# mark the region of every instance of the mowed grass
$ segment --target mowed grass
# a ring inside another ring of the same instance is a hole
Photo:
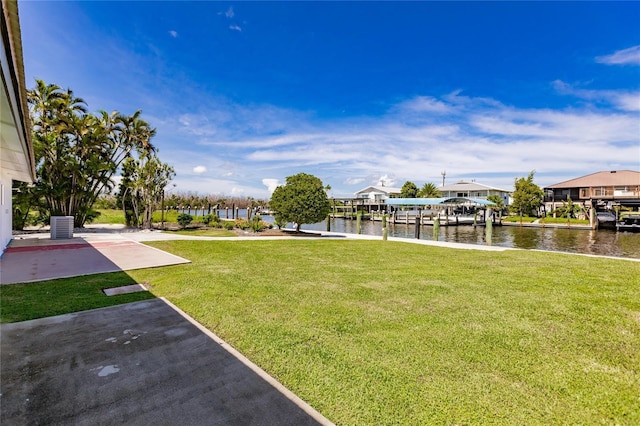
[[[96,224],[125,224],[125,219],[123,211],[118,209],[98,209],[98,212],[100,212],[100,215],[94,219],[91,223]]]
[[[6,285],[0,286],[0,322],[4,323],[28,320],[110,306],[147,299],[156,297],[148,292],[141,292],[111,296],[106,296],[102,289],[131,285],[136,283],[130,276],[123,272],[116,273],[98,274],[64,279],[50,280],[31,283]]]
[[[213,237],[236,237],[238,236],[235,232],[227,230],[221,229],[205,229],[189,228],[187,229],[183,229],[172,231],[167,230],[163,232],[165,232],[168,234],[173,234],[194,236]]]
[[[235,347],[336,424],[640,424],[640,263],[560,254],[522,251],[490,252],[447,249],[383,241],[287,240],[279,241],[185,241],[157,242],[149,244],[192,260],[193,264],[128,272],[135,280],[151,284],[154,295],[165,296]]]

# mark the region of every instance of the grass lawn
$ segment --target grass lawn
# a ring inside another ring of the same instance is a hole
[[[551,253],[520,251],[492,252],[448,249],[393,242],[304,239],[272,241],[178,241],[156,242],[149,244],[191,260],[192,264],[127,272],[134,281],[150,284],[152,294],[169,299],[228,342],[337,424],[640,424],[640,263]],[[17,304],[20,297],[6,298],[8,287],[0,288],[3,317],[7,305]],[[30,285],[21,287],[23,299],[31,300]]]
[[[565,218],[560,218],[546,217],[540,219],[540,222],[549,224],[551,223],[564,224],[571,223],[569,224],[584,225],[589,225],[589,222],[590,223],[588,219],[577,219],[573,218],[569,219]]]
[[[200,236],[209,237],[236,237],[238,236],[235,232],[227,230],[221,229],[191,229],[187,228],[185,229],[170,231],[167,230],[163,232],[170,234],[172,233],[182,235]]]
[[[578,219],[572,218],[571,219],[563,218],[543,217],[545,218],[529,217],[522,217],[522,223],[532,223],[537,220],[541,223],[552,224],[550,223],[561,224],[566,224],[568,223],[578,225],[589,225],[589,220]],[[520,223],[520,216],[506,216],[501,218],[502,222],[507,222]]]
[[[118,209],[98,209],[100,215],[91,223],[96,224],[125,224],[125,220],[123,211]]]
[[[156,297],[148,292],[140,292],[106,297],[102,289],[129,285],[137,283],[130,276],[123,272],[100,274],[64,279],[44,281],[33,283],[4,285],[0,287],[0,319],[1,323],[20,321],[110,306],[152,298]]]

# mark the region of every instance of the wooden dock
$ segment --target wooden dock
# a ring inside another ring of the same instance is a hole
[[[433,226],[437,217],[441,226],[457,226],[461,225],[478,226],[485,226],[484,216],[480,215],[475,216],[471,215],[447,215],[443,214],[437,215],[419,214],[415,211],[399,211],[387,216],[387,220],[389,224],[396,224],[415,225],[417,220],[420,225]],[[382,221],[382,214],[361,214],[361,220],[366,221]],[[331,215],[332,218],[351,220],[356,220],[358,215],[350,215]]]

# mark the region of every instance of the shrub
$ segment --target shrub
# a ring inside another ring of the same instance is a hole
[[[236,225],[232,222],[228,221],[224,221],[223,224],[223,228],[227,230],[233,230],[235,226]]]
[[[262,221],[261,216],[257,215],[255,216],[254,216],[249,224],[250,229],[254,232],[259,232],[265,229],[265,223]]]
[[[190,214],[182,213],[177,216],[177,221],[178,223],[183,229],[192,222],[193,218]]]
[[[86,215],[86,223],[91,223],[97,218],[100,216],[101,216],[101,212],[97,211],[98,210],[89,209]]]
[[[245,230],[250,228],[250,225],[248,221],[244,219],[236,219],[235,222],[235,227],[236,227],[242,230]]]
[[[208,226],[210,225],[214,225],[220,222],[220,218],[216,215],[218,214],[209,214],[203,217],[203,223]]]
[[[287,224],[287,220],[285,218],[278,214],[276,214],[275,219],[275,224],[278,228],[279,229],[285,228]]]

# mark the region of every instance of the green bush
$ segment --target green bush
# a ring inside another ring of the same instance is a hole
[[[249,222],[245,219],[236,219],[235,222],[235,227],[240,229],[242,230],[246,230],[250,228],[250,226]]]
[[[280,215],[278,214],[276,214],[275,219],[275,225],[280,229],[284,228],[287,224],[287,220]]]
[[[261,216],[257,215],[255,216],[254,216],[249,224],[249,228],[254,232],[259,232],[265,229],[265,224],[262,220]]]
[[[177,221],[178,223],[183,229],[192,222],[193,218],[190,214],[182,213],[177,216]]]
[[[208,226],[210,225],[214,225],[220,222],[220,218],[215,214],[209,214],[203,217],[203,223]]]
[[[235,226],[233,222],[228,221],[224,221],[226,222],[223,222],[223,228],[227,230],[233,230]]]
[[[101,212],[96,210],[90,209],[89,210],[86,216],[86,223],[90,223],[94,222],[97,218],[101,216]]]

